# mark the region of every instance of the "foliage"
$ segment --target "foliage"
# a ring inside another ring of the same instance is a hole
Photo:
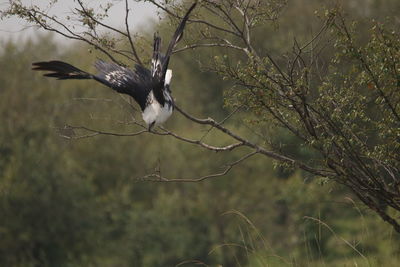
[[[370,40],[364,46],[357,41],[356,28],[348,27],[342,14],[335,10],[326,13],[326,22],[315,38],[326,29],[332,32],[335,42],[332,49],[336,53],[328,67],[320,68],[319,58],[311,54],[311,59],[305,51],[312,43],[300,46],[295,42],[294,51],[287,61],[287,68],[283,68],[269,55],[262,57],[255,55],[245,64],[239,63],[233,66],[230,62],[217,58],[217,72],[226,78],[235,80],[235,87],[227,94],[231,99],[227,102],[232,106],[243,105],[255,115],[252,121],[265,127],[265,123],[273,120],[277,126],[288,130],[303,146],[308,148],[313,155],[307,164],[312,167],[305,168],[298,163],[291,162],[309,172],[335,180],[351,188],[360,199],[400,232],[400,226],[387,207],[400,211],[397,201],[399,197],[398,185],[399,165],[399,103],[399,81],[398,68],[400,41],[398,34],[380,24],[374,24]],[[265,134],[265,140],[275,146],[274,140]],[[311,53],[319,54],[319,48],[311,47]],[[303,162],[307,158],[298,159]]]

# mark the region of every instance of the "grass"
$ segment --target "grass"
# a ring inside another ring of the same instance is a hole
[[[385,266],[400,266],[400,259],[398,255],[399,239],[388,226],[373,214],[365,214],[352,199],[346,199],[358,212],[359,218],[351,223],[357,225],[358,229],[353,236],[351,231],[346,231],[346,224],[331,225],[319,218],[305,216],[302,225],[310,225],[314,227],[299,227],[299,231],[303,231],[303,240],[297,242],[297,246],[293,251],[285,252],[276,248],[253,222],[245,215],[239,211],[233,210],[224,213],[223,216],[234,216],[237,221],[237,230],[238,240],[234,242],[224,242],[217,245],[210,251],[209,255],[225,250],[229,251],[236,266],[256,267],[307,266],[313,267],[354,266],[378,267]],[[193,266],[194,263],[200,266],[209,266],[205,262],[193,262],[177,266]],[[311,234],[309,229],[315,229]],[[310,239],[310,233],[314,238]]]

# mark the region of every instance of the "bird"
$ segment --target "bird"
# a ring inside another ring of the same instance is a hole
[[[140,107],[142,112],[142,117],[150,132],[154,126],[162,124],[171,116],[174,108],[174,101],[172,97],[170,85],[172,77],[172,70],[168,68],[170,57],[176,45],[182,38],[185,26],[190,14],[197,4],[197,0],[189,8],[179,24],[167,48],[165,54],[161,54],[161,39],[157,31],[154,35],[153,51],[150,68],[149,69],[140,64],[135,64],[133,69],[128,68],[115,63],[109,63],[102,60],[97,60],[94,65],[99,74],[91,74],[63,61],[56,60],[37,62],[32,63],[32,70],[39,71],[47,71],[43,76],[55,78],[59,80],[78,79],[92,79],[109,87],[119,93],[131,96],[137,103]]]

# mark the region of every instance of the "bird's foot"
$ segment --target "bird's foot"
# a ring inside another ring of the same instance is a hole
[[[152,132],[152,129],[155,124],[155,121],[153,122],[150,124],[149,123],[148,131],[151,132]]]

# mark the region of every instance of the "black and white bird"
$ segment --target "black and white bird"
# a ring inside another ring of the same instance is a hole
[[[196,5],[196,1],[188,10],[176,30],[164,55],[160,53],[161,45],[161,39],[156,32],[154,36],[154,44],[151,68],[150,70],[140,64],[136,64],[133,70],[127,68],[114,63],[107,63],[101,60],[98,61],[94,64],[99,73],[94,75],[79,69],[67,63],[60,61],[37,62],[33,64],[33,70],[44,71],[50,71],[43,76],[56,78],[60,80],[73,79],[93,79],[111,88],[119,93],[126,94],[132,97],[139,105],[142,111],[142,116],[149,130],[154,126],[165,122],[171,115],[174,107],[174,103],[171,94],[170,84],[172,76],[172,70],[168,69],[169,60],[174,48],[183,36],[183,31],[190,14]]]

